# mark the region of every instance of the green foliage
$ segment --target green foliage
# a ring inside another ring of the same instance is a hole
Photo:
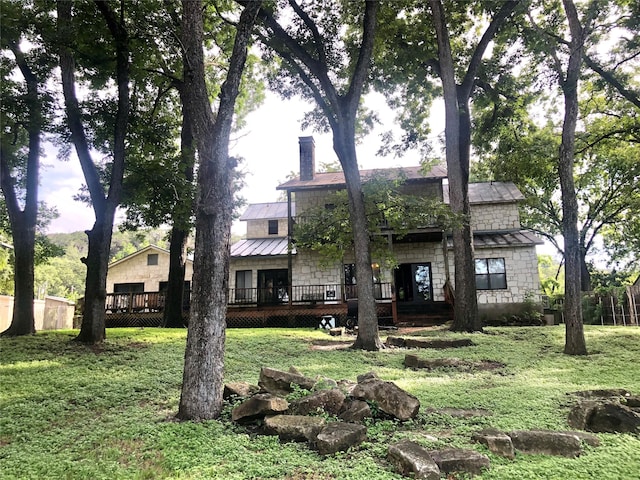
[[[601,447],[587,449],[579,458],[519,455],[507,461],[470,442],[471,432],[491,426],[505,431],[536,428],[568,430],[569,391],[600,388],[625,388],[633,392],[640,392],[640,372],[629,368],[640,353],[640,331],[634,327],[585,327],[591,354],[587,358],[563,355],[563,326],[538,328],[486,328],[487,334],[468,335],[478,345],[455,350],[456,357],[471,361],[491,359],[507,365],[498,371],[413,371],[402,367],[406,349],[388,349],[377,352],[309,349],[310,342],[328,339],[324,332],[302,329],[231,329],[227,331],[225,381],[257,382],[261,364],[286,370],[294,357],[296,366],[306,375],[356,380],[357,375],[374,369],[382,379],[392,381],[417,396],[421,403],[420,415],[410,422],[383,420],[368,423],[368,441],[346,453],[322,457],[303,444],[291,443],[281,444],[275,436],[256,435],[229,420],[230,403],[220,421],[177,422],[172,418],[178,408],[186,332],[161,329],[111,329],[106,343],[91,348],[71,341],[74,331],[44,332],[18,339],[0,338],[0,373],[3,387],[0,391],[0,437],[3,479],[39,478],[154,479],[204,479],[291,478],[379,480],[401,479],[386,458],[389,444],[406,438],[429,448],[461,447],[479,450],[491,456],[491,469],[474,478],[489,480],[557,478],[592,480],[595,472],[603,480],[633,478],[640,469],[640,439],[632,435],[600,434]],[[490,409],[492,417],[460,418],[426,410],[446,407]],[[430,338],[458,338],[462,335],[430,328],[413,335]],[[426,349],[418,353],[425,358],[441,358],[444,352]]]
[[[372,257],[388,266],[393,266],[396,262],[393,253],[388,247],[386,233],[391,231],[400,237],[417,228],[432,227],[449,230],[456,220],[447,206],[439,199],[418,194],[408,194],[403,191],[405,180],[401,170],[395,174],[378,172],[365,179],[363,183],[363,192],[369,231],[372,235],[371,241]],[[353,250],[353,233],[349,215],[347,191],[342,190],[331,193],[326,199],[326,204],[305,210],[304,215],[295,227],[294,236],[297,248],[306,248],[319,252],[323,262],[330,263],[343,258],[344,254]]]

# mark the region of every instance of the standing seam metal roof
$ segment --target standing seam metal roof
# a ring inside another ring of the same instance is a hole
[[[265,238],[240,240],[231,246],[230,253],[232,257],[270,256],[287,255],[288,251],[288,245],[287,238],[279,237],[277,238]],[[292,252],[294,254],[296,253],[294,248]]]

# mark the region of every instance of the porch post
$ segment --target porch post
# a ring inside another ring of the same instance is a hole
[[[293,294],[292,285],[293,276],[292,273],[292,248],[293,222],[292,213],[291,194],[291,190],[287,190],[287,234],[288,246],[287,250],[288,254],[288,303],[290,307],[292,304],[292,292]]]

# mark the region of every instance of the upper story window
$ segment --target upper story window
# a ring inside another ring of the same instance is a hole
[[[158,260],[159,256],[156,252],[155,254],[148,254],[147,257],[147,265],[149,266],[153,266],[158,265]]]
[[[268,234],[271,235],[277,235],[278,233],[278,220],[269,220],[268,223]]]
[[[503,289],[507,289],[505,258],[488,258],[486,259],[475,259],[475,267],[476,289],[480,290]]]

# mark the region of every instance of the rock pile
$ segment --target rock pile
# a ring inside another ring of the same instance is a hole
[[[322,455],[329,455],[361,444],[368,437],[364,420],[379,417],[406,421],[416,418],[420,408],[419,400],[393,383],[380,379],[373,371],[357,377],[357,383],[345,380],[336,381],[330,378],[310,379],[291,366],[289,372],[263,367],[260,372],[258,386],[240,382],[225,385],[225,399],[238,402],[232,411],[231,417],[234,422],[257,425],[260,433],[278,436],[282,442],[305,442]],[[401,474],[423,479],[440,479],[441,475],[453,472],[464,472],[471,475],[477,474],[490,466],[489,458],[473,449],[452,449],[428,450],[414,441],[405,440],[388,446],[388,460]],[[559,432],[542,430],[502,432],[495,429],[484,429],[474,434],[470,440],[486,446],[494,454],[513,459],[516,454],[542,454],[575,457],[581,454],[583,441],[595,447],[600,443],[595,435],[583,432]],[[584,418],[591,418],[591,414],[572,412],[569,423],[575,428],[582,428]],[[450,413],[456,416],[478,415],[483,416],[492,414],[484,410],[461,410]],[[636,407],[624,406],[630,409],[639,407],[638,397],[628,397]],[[583,402],[593,401],[591,397],[585,396]]]
[[[622,389],[612,389],[610,390],[592,390],[576,392],[571,394],[579,398],[571,410],[568,417],[568,423],[573,428],[599,433],[640,433],[640,397]]]

